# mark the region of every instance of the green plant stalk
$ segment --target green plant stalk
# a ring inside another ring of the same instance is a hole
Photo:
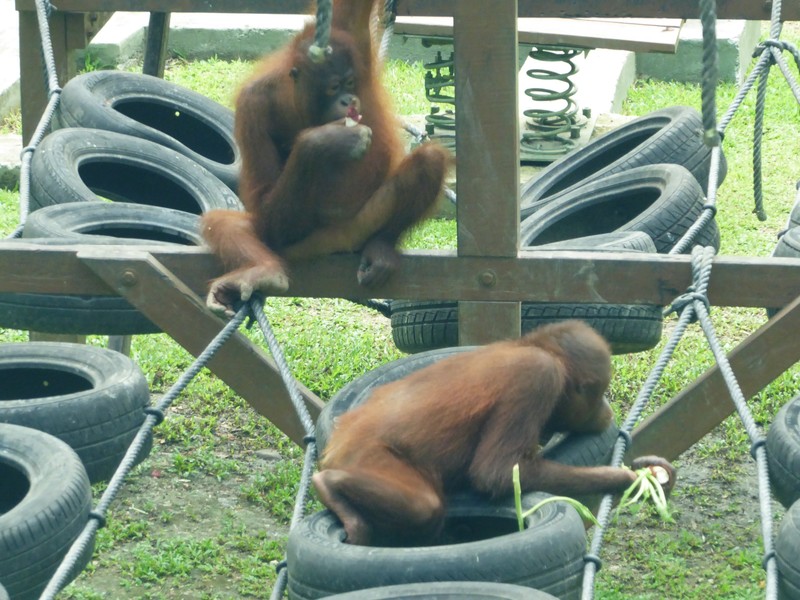
[[[594,524],[598,524],[597,520],[589,508],[573,498],[562,496],[555,496],[549,497],[539,502],[523,513],[521,501],[521,487],[519,475],[519,465],[515,464],[512,471],[512,475],[514,490],[515,505],[518,525],[520,531],[524,531],[524,520],[547,504],[553,502],[564,502],[574,507],[581,517],[581,518]]]

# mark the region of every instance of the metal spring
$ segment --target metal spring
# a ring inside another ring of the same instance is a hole
[[[425,94],[429,102],[455,106],[455,80],[454,55],[451,50],[448,58],[444,58],[441,51],[437,51],[436,58],[433,62],[423,64],[426,70],[425,79]],[[431,105],[431,111],[426,117],[426,132],[430,138],[436,139],[439,143],[454,150],[455,146],[455,114],[453,109],[446,108],[442,113],[442,107]],[[444,130],[452,133],[440,134],[435,134],[436,129]]]
[[[578,48],[558,46],[534,46],[529,53],[530,57],[542,62],[566,64],[566,69],[556,70],[541,68],[534,68],[526,71],[526,75],[535,80],[561,83],[556,90],[543,87],[529,87],[523,92],[535,102],[550,103],[558,103],[553,107],[527,109],[522,113],[527,119],[526,125],[528,130],[522,133],[521,147],[523,152],[531,156],[531,160],[552,160],[574,148],[576,144],[574,140],[580,137],[580,130],[587,121],[579,112],[578,106],[573,98],[577,88],[570,78],[578,72],[578,67],[572,59],[586,51]]]

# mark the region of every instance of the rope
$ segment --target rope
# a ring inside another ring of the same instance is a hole
[[[136,436],[127,451],[95,508],[90,514],[89,520],[81,533],[72,545],[40,597],[40,600],[51,600],[67,585],[73,576],[78,561],[88,549],[98,529],[105,524],[107,511],[121,489],[125,479],[134,466],[142,449],[151,435],[153,428],[164,420],[165,413],[177,397],[238,328],[246,316],[248,306],[244,305],[224,327],[182,375],[156,406],[145,409],[146,416]]]
[[[314,42],[309,49],[308,54],[313,63],[321,63],[331,54],[332,50],[329,44],[332,20],[332,0],[318,0],[317,5],[315,35]]]
[[[393,34],[397,11],[396,0],[386,0],[385,3],[382,18],[379,18],[380,26],[383,30],[381,40],[378,51],[379,62],[383,63],[385,61]]]
[[[625,422],[621,425],[619,437],[614,447],[610,464],[615,467],[620,467],[630,442],[632,432],[644,409],[651,398],[656,386],[673,355],[676,348],[686,329],[693,319],[694,315],[691,304],[686,304],[686,310],[681,310],[678,321],[671,337],[666,344],[631,408]],[[604,532],[609,523],[614,499],[612,495],[604,495],[597,514],[598,524],[595,528],[585,563],[582,594],[582,600],[592,600],[594,596],[594,581],[598,566],[598,558],[602,545]],[[693,285],[689,293],[704,295],[710,275],[713,248],[696,248],[692,255]]]
[[[720,139],[716,126],[716,90],[718,83],[718,73],[716,27],[716,0],[700,0],[700,18],[702,25],[703,38],[702,69],[702,117],[704,128],[704,142],[709,146],[714,147],[719,145]]]
[[[250,314],[255,317],[274,359],[294,407],[306,434],[305,440],[307,444],[298,492],[296,496],[293,514],[289,527],[290,532],[304,516],[304,510],[309,493],[311,479],[317,458],[315,434],[315,426],[301,395],[296,380],[293,376],[280,346],[277,341],[263,309],[264,298],[257,294],[249,303]],[[283,596],[287,581],[287,570],[283,567],[285,560],[279,568],[277,579],[271,595],[271,599],[278,600]]]
[[[756,102],[754,122],[753,151],[753,185],[755,206],[754,211],[760,221],[764,221],[768,218],[763,207],[762,162],[762,153],[763,125],[769,69],[765,69],[759,78],[756,95]]]
[[[758,84],[754,125],[753,159],[754,177],[754,212],[762,222],[767,216],[763,206],[763,196],[761,163],[763,131],[763,121],[765,110],[766,89],[769,70],[773,65],[777,64],[797,101],[800,103],[800,86],[781,53],[787,51],[791,53],[798,71],[800,71],[800,51],[791,43],[778,39],[782,30],[781,11],[781,0],[775,0],[772,5],[770,32],[770,38],[761,43],[754,52],[753,56],[758,59],[745,81],[740,87],[736,95],[719,123],[719,131],[723,133],[742,104],[747,95],[756,83]]]
[[[48,18],[52,9],[49,0],[36,0],[35,5],[41,43],[41,49],[45,72],[45,78],[48,95],[48,102],[42,117],[36,127],[29,143],[21,152],[20,183],[19,225],[15,229],[8,237],[13,238],[21,237],[29,212],[30,200],[30,169],[33,152],[49,130],[54,114],[60,100],[61,88],[59,88]]]

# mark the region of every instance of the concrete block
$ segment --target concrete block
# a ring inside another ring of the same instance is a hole
[[[9,0],[0,0],[0,28],[0,78],[0,119],[20,107],[19,66],[19,52],[18,17],[13,3]]]
[[[81,67],[85,64],[90,64],[94,68],[115,68],[143,55],[146,28],[149,18],[149,13],[143,12],[116,12],[94,37],[85,51],[78,51],[76,59]]]
[[[22,143],[21,136],[10,134],[0,135],[0,188],[13,190],[17,188],[19,183],[20,169],[20,156],[22,149]]]
[[[698,83],[702,81],[702,27],[699,20],[688,20],[682,29],[676,54],[636,53],[637,75],[662,80]],[[761,25],[759,21],[719,20],[717,24],[717,44],[719,75],[719,81],[741,83],[751,62],[752,53],[759,41]]]

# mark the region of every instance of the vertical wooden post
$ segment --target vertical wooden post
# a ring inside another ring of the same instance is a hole
[[[517,0],[505,0],[488,3],[483,0],[460,0],[454,3],[454,42],[455,46],[457,183],[458,201],[458,256],[482,256],[515,257],[518,252],[519,222],[519,142],[517,79]],[[512,302],[483,303],[459,302],[459,341],[460,345],[481,344],[503,338],[520,336],[520,304]],[[476,273],[476,285],[490,288],[497,273]]]
[[[47,79],[41,49],[41,41],[36,11],[19,10],[20,88],[23,135],[23,145],[30,141],[47,104]],[[74,50],[84,48],[86,44],[85,26],[83,13],[67,13],[54,10],[49,19],[49,24],[53,47],[55,65],[60,86],[77,73],[77,67],[74,61]]]
[[[143,66],[143,73],[145,74],[163,78],[168,44],[171,14],[167,12],[151,12],[146,36]]]

